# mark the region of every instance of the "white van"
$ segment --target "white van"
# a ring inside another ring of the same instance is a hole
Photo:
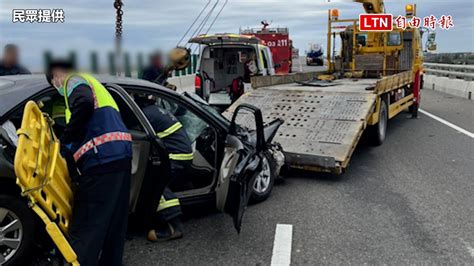
[[[212,105],[228,106],[247,90],[251,88],[249,79],[253,76],[260,76],[275,75],[275,70],[270,49],[259,39],[253,36],[233,34],[217,34],[215,35],[200,35],[191,39],[189,43],[196,43],[200,46],[200,50],[195,81],[195,90],[197,94]]]

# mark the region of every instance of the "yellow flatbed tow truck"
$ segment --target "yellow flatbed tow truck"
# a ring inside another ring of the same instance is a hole
[[[408,86],[413,78],[409,71],[386,79],[363,79],[359,80],[343,79],[332,82],[330,86],[320,87],[306,86],[296,83],[284,85],[278,85],[259,89],[243,96],[237,101],[236,105],[245,102],[256,106],[262,110],[264,119],[271,120],[275,118],[281,118],[285,121],[275,139],[284,149],[287,162],[293,167],[322,172],[342,173],[348,165],[352,154],[363,132],[368,126],[373,125],[373,130],[380,130],[382,141],[385,136],[386,120],[393,117],[413,104],[413,94],[408,95],[393,103],[380,112],[383,95],[393,90],[398,90],[399,86]],[[232,113],[234,104],[226,112]],[[241,120],[241,124],[245,125],[247,120]]]
[[[238,104],[249,103],[261,109],[265,120],[280,118],[285,121],[274,140],[282,145],[286,158],[286,163],[291,167],[314,171],[342,174],[348,166],[351,156],[364,131],[368,128],[372,143],[379,145],[385,140],[387,121],[406,109],[410,109],[412,115],[416,118],[420,97],[420,88],[422,80],[422,63],[421,32],[418,28],[395,29],[391,32],[359,32],[358,19],[339,19],[339,11],[333,9],[328,11],[328,72],[309,81],[284,84],[280,81],[263,80],[257,76],[253,81],[254,90],[244,95],[225,111],[223,115],[230,116]],[[373,0],[362,1],[366,13],[384,13],[383,1]],[[331,46],[335,41],[336,36],[340,36],[342,41],[340,55],[336,56],[332,51]],[[415,16],[416,5],[406,5],[406,17]],[[241,119],[240,123],[244,125],[252,120]]]

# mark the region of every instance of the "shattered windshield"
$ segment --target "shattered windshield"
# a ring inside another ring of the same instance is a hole
[[[226,118],[217,110],[211,106],[195,93],[184,92],[184,95],[189,98],[191,99],[201,107],[212,114],[215,117],[223,122],[227,125],[231,124],[230,123],[230,121]]]

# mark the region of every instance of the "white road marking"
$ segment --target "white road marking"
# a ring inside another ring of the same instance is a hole
[[[419,112],[444,124],[454,129],[459,132],[464,134],[472,138],[474,138],[474,133],[468,131],[448,121],[441,118],[426,111],[422,109],[419,109]]]
[[[473,248],[468,244],[466,244],[466,247],[472,258],[474,258],[474,248]]]
[[[474,249],[469,243],[464,240],[465,239],[460,238],[461,242],[463,242],[463,243],[465,246],[471,257],[474,258]]]
[[[291,262],[292,237],[293,225],[287,224],[277,224],[276,228],[273,248],[271,264],[273,266],[289,266]]]

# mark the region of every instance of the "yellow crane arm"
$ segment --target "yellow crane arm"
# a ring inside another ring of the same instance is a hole
[[[382,0],[353,0],[354,2],[358,2],[363,4],[364,10],[365,8],[366,13],[375,14],[385,13],[384,1]]]

